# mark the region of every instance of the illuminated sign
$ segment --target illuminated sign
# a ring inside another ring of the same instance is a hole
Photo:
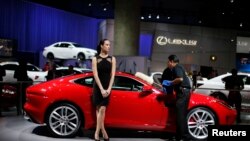
[[[173,38],[175,39],[168,38],[164,36],[158,36],[156,39],[157,44],[162,46],[165,45],[170,44],[181,45],[192,46],[196,46],[197,44],[197,40],[191,40],[183,39]]]
[[[246,41],[238,41],[237,44],[239,46],[248,46],[248,42]]]

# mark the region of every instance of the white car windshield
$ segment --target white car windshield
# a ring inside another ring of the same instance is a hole
[[[76,44],[72,44],[76,47],[84,47],[82,45],[78,44],[74,43]]]

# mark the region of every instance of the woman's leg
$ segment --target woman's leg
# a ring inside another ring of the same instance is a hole
[[[101,119],[100,112],[100,107],[96,107],[96,128],[94,138],[97,140],[99,140],[99,135],[101,127],[101,122],[100,117]]]
[[[107,107],[103,106],[102,107],[100,110],[102,114],[102,118],[101,129],[103,136],[104,139],[108,139],[109,138],[104,125],[105,118],[106,108]]]

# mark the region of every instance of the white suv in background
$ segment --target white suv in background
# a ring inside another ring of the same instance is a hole
[[[224,78],[231,75],[231,73],[226,73],[205,81],[202,82],[204,83],[197,88],[193,91],[195,92],[216,97],[223,100],[227,101],[227,99],[229,92],[228,90],[225,90],[225,83],[221,80]],[[238,76],[242,77],[242,78],[244,82],[244,89],[240,92],[242,96],[242,111],[249,112],[250,112],[250,73],[246,73],[238,72]]]
[[[27,73],[29,78],[33,80],[33,82],[39,83],[40,82],[46,81],[46,77],[45,77],[47,74],[47,72],[42,71],[40,68],[32,64],[28,63],[27,64]],[[18,66],[19,65],[18,62],[14,61],[4,61],[6,62],[1,62],[0,64],[5,70],[6,74],[3,78],[3,82],[13,82],[17,81],[15,77],[14,79],[14,72],[15,70]]]

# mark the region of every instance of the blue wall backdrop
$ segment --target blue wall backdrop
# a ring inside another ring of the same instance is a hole
[[[151,53],[153,42],[153,34],[147,33],[141,33],[140,36],[139,47],[140,45],[139,50],[139,54],[140,56],[151,57]]]
[[[20,58],[20,56],[26,56],[30,63],[40,64],[45,61],[41,57],[41,53],[44,47],[58,41],[72,41],[81,44],[86,47],[96,49],[98,41],[98,34],[99,24],[105,19],[98,19],[90,17],[80,15],[57,9],[38,4],[33,3],[21,0],[0,0],[0,38],[11,39],[15,40],[16,47],[18,54],[14,58]],[[151,57],[151,51],[153,38],[153,34],[143,33],[140,36],[140,42],[139,55],[142,56]]]
[[[76,42],[85,46],[89,48],[96,48],[98,37],[98,26],[102,19],[97,19],[89,17],[83,16],[68,12],[48,7],[41,5],[18,0],[10,0],[6,1],[0,0],[0,38],[8,38],[17,40],[18,51],[27,52],[38,52],[42,51],[44,47],[58,41],[71,41]]]

